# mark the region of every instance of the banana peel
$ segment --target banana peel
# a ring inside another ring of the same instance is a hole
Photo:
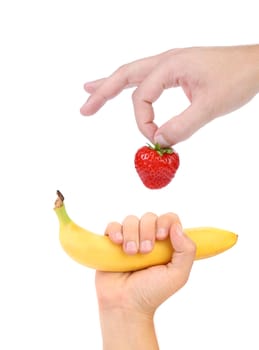
[[[114,243],[107,236],[98,234],[81,227],[71,220],[67,213],[64,203],[64,197],[59,190],[57,192],[58,197],[55,203],[55,209],[59,222],[59,235],[60,243],[66,253],[75,261],[84,266],[97,270],[113,272],[126,272],[139,270],[147,268],[151,266],[166,264],[170,262],[173,254],[173,248],[169,238],[162,241],[156,241],[153,249],[150,253],[144,254],[138,253],[134,255],[127,255],[123,250],[121,246]],[[197,227],[193,228],[187,228],[183,230],[196,245],[196,253],[195,260],[204,259],[215,256],[226,251],[235,245],[239,236],[232,232],[218,228],[212,227]]]

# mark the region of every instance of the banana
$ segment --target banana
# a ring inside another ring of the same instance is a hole
[[[58,197],[55,203],[55,209],[59,222],[59,237],[61,245],[66,253],[74,260],[79,263],[90,268],[97,270],[115,272],[124,272],[140,270],[155,265],[166,264],[171,260],[173,249],[169,238],[163,241],[156,241],[153,250],[147,254],[141,254],[129,255],[125,254],[121,246],[114,243],[106,236],[97,234],[90,231],[79,226],[71,220],[67,213],[64,203],[64,196],[57,190]],[[217,228],[209,227],[198,227],[194,228],[187,228],[183,231],[193,240],[196,245],[196,255],[195,260],[211,257],[223,252],[235,245],[238,237],[235,233]]]

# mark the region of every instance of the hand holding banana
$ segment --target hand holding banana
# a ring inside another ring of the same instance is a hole
[[[156,220],[153,215],[151,222],[152,227],[159,224],[164,229],[160,238],[161,240],[157,240],[151,244],[140,246],[130,244],[129,250],[123,243],[122,237],[118,237],[122,228],[118,223],[114,223],[109,228],[107,233],[111,232],[110,238],[106,235],[103,236],[92,232],[79,226],[70,219],[63,202],[65,197],[57,190],[58,197],[55,203],[55,211],[59,220],[60,229],[59,236],[61,245],[66,253],[74,260],[83,265],[97,270],[115,272],[123,272],[140,270],[155,265],[163,265],[169,263],[171,260],[173,248],[169,237],[163,239],[162,235],[167,236],[166,229],[170,231],[170,227],[179,228],[180,222],[176,215],[171,213],[160,217]],[[184,233],[192,240],[196,247],[196,251],[195,260],[214,256],[227,250],[237,243],[237,234],[222,229],[210,227],[184,228]],[[150,225],[150,221],[145,220],[145,225]],[[117,234],[112,236],[112,232]],[[146,242],[150,240],[143,240]]]

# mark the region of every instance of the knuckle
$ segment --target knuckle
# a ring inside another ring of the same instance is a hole
[[[107,235],[111,235],[109,234],[115,230],[118,230],[121,226],[118,222],[114,221],[109,223],[108,224],[106,228],[105,233]]]
[[[156,217],[158,216],[154,213],[152,212],[147,212],[141,216],[141,220],[145,220],[146,219],[150,220],[158,218]]]
[[[178,215],[177,214],[172,212],[167,212],[169,213],[165,214],[166,215],[174,222],[180,222],[180,219]]]
[[[150,108],[153,109],[153,107],[152,103],[146,95],[146,92],[141,88],[139,87],[135,89],[132,94],[132,102],[135,107],[135,110],[139,113],[144,107],[148,109]]]
[[[123,221],[124,225],[126,223],[135,222],[139,220],[137,216],[135,215],[127,215],[124,219]]]
[[[165,221],[170,225],[179,224],[181,223],[180,219],[178,215],[172,212],[167,212],[169,213],[166,213],[162,215],[161,215],[160,219],[161,221]]]
[[[116,70],[113,74],[113,75],[126,76],[129,70],[129,64],[124,64],[122,65],[118,68]]]
[[[133,102],[134,103],[136,99],[136,95],[138,94],[138,89],[135,89],[132,94],[131,98]]]

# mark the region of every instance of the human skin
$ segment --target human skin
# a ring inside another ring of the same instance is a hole
[[[139,219],[135,216],[131,215],[126,218],[122,224],[115,222],[108,225],[105,232],[115,244],[120,244],[126,247],[125,242],[136,240],[139,242],[147,240],[165,239],[169,234],[174,250],[171,262],[166,265],[155,266],[140,271],[123,273],[96,272],[96,289],[98,301],[103,344],[103,350],[119,349],[128,350],[134,349],[139,350],[147,349],[154,350],[159,349],[155,330],[154,319],[154,315],[157,308],[167,299],[177,291],[184,286],[188,279],[191,270],[195,255],[196,248],[194,243],[183,233],[181,224],[179,218],[174,213],[168,213],[159,217],[152,213],[147,213]],[[131,250],[126,254],[134,254]],[[161,236],[157,232],[162,232]]]
[[[259,45],[242,45],[238,46],[204,47],[179,48],[170,50],[160,54],[137,60],[123,65],[108,77],[89,82],[84,85],[85,90],[91,95],[80,110],[82,115],[87,116],[95,114],[108,100],[113,98],[126,88],[135,87],[132,97],[136,121],[139,129],[148,140],[153,143],[158,143],[162,146],[171,146],[188,138],[203,126],[217,117],[225,115],[239,108],[250,101],[259,91]],[[159,127],[156,122],[153,104],[161,95],[165,89],[173,88],[181,87],[190,102],[189,106],[177,116],[169,116],[169,120]]]

